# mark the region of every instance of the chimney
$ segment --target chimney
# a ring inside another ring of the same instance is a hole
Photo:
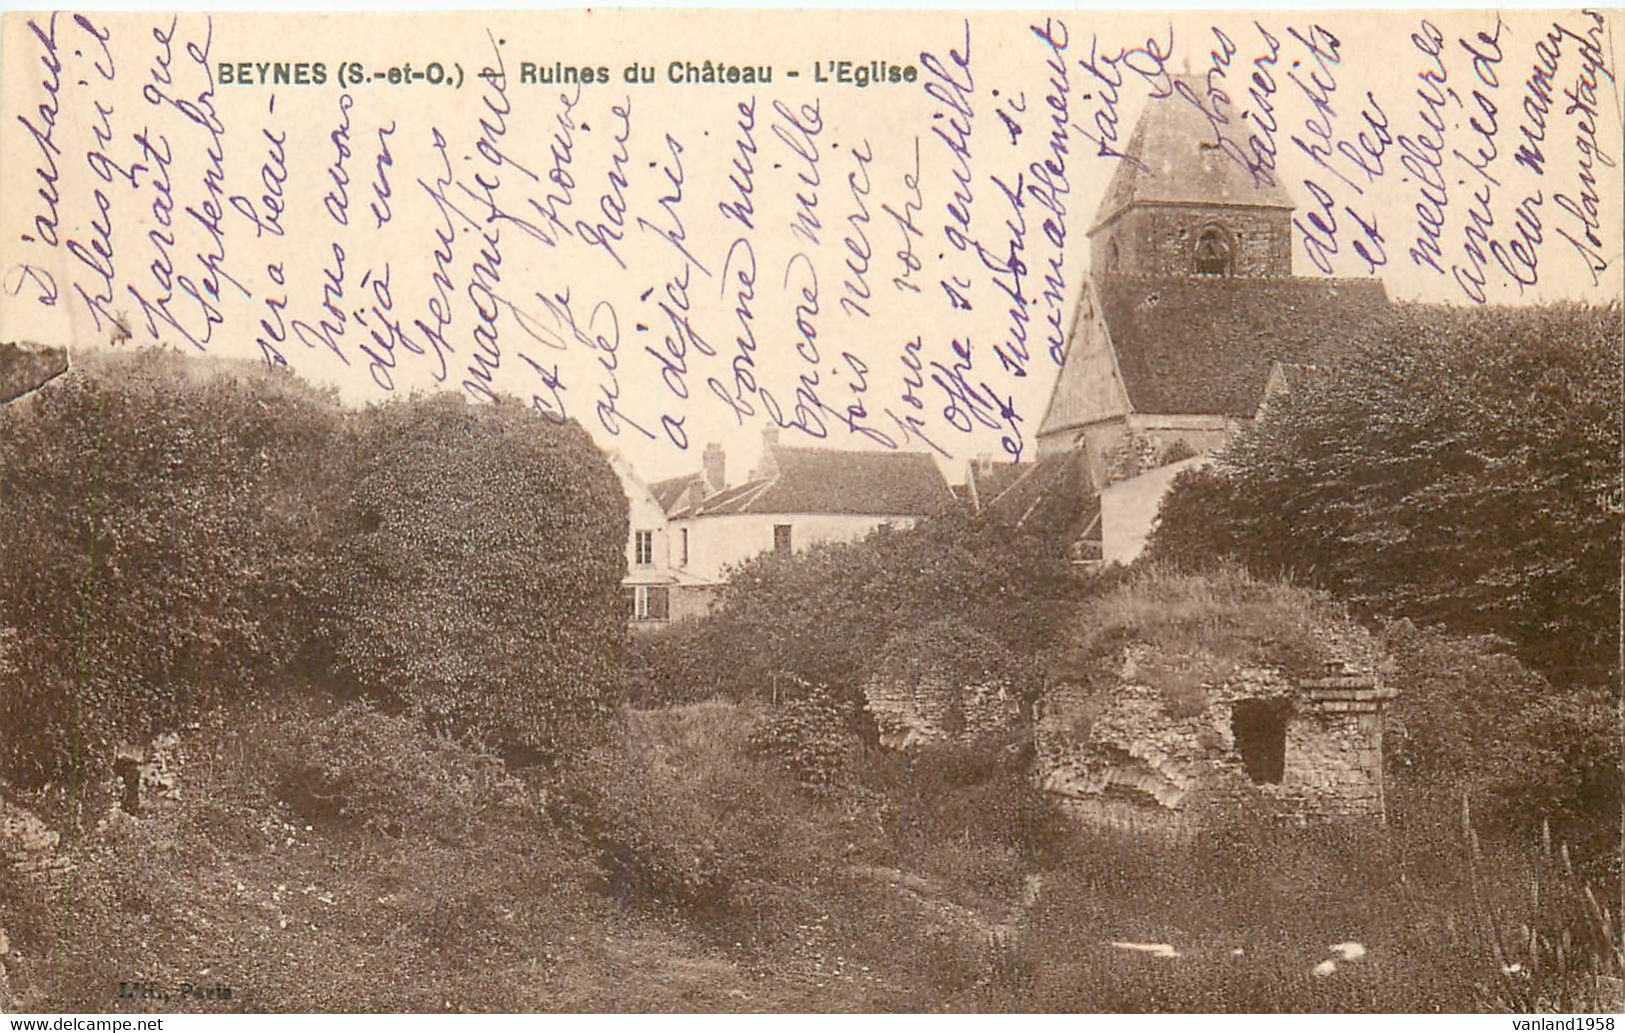
[[[726,487],[725,472],[725,452],[718,442],[707,443],[702,455],[702,468],[711,491],[719,491]]]
[[[777,465],[771,450],[778,444],[778,427],[770,424],[762,430],[762,447],[760,459],[756,468],[752,470],[750,478],[753,481],[777,476]]]

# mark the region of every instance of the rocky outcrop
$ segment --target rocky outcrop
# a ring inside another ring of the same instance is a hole
[[[910,678],[873,678],[866,688],[867,702],[879,728],[882,744],[894,749],[953,739],[969,740],[1015,726],[1019,715],[1019,701],[1004,679],[988,679],[964,685],[946,674],[932,672]]]
[[[0,405],[11,401],[37,389],[67,370],[69,364],[66,349],[50,348],[32,345],[24,346],[14,342],[0,342]]]
[[[1046,691],[1035,721],[1038,780],[1067,811],[1091,823],[1134,830],[1186,834],[1195,830],[1205,815],[1228,805],[1245,805],[1296,822],[1335,817],[1383,817],[1381,761],[1383,707],[1395,693],[1380,686],[1371,673],[1345,671],[1337,664],[1316,677],[1293,676],[1269,666],[1238,666],[1171,703],[1167,685],[1158,683],[1159,660],[1148,646],[1132,644],[1122,648],[1110,677],[1059,682]]]

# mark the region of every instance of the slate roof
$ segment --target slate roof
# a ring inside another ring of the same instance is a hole
[[[1211,103],[1205,100],[1206,86],[1202,76],[1175,75],[1175,93],[1163,99],[1151,99],[1122,153],[1136,157],[1140,163],[1119,159],[1112,182],[1104,195],[1091,232],[1134,203],[1153,204],[1246,205],[1292,209],[1293,201],[1279,182],[1256,183],[1252,174],[1217,148],[1211,123],[1201,110],[1186,98],[1186,89],[1211,109]]]
[[[1013,527],[1029,526],[1058,529],[1076,538],[1094,527],[1098,538],[1099,496],[1091,487],[1086,454],[1081,449],[1049,455],[1035,463],[1024,463],[1012,468],[1015,474],[1001,491],[982,495],[981,511],[1003,524]]]
[[[661,509],[669,512],[688,487],[697,482],[704,486],[704,472],[697,471],[686,475],[662,480],[649,485],[650,492]]]
[[[9,402],[40,387],[68,369],[67,351],[61,348],[23,347],[13,342],[0,342],[0,404]]]
[[[787,447],[775,444],[769,446],[774,474],[708,495],[696,506],[673,513],[673,517],[743,513],[776,513],[905,516],[935,514],[956,506],[955,497],[928,453],[872,452]]]
[[[968,468],[966,488],[973,495],[969,500],[979,510],[985,507],[1019,478],[1032,469],[1035,464],[1028,462],[1011,463],[1007,462],[975,462]]]
[[[1380,279],[1337,280],[1309,278],[1145,277],[1108,276],[1099,281],[1103,314],[1133,410],[1144,413],[1224,415],[1245,418],[1255,416],[1274,362],[1327,366],[1348,353],[1393,311]]]

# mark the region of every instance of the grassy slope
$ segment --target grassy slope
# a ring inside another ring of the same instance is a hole
[[[1028,819],[1007,815],[1010,793],[997,769],[969,754],[915,762],[870,758],[871,782],[843,803],[814,803],[746,747],[762,711],[722,703],[628,715],[626,735],[599,758],[618,775],[605,785],[603,827],[650,828],[661,837],[641,860],[609,862],[604,846],[563,832],[534,805],[561,785],[503,789],[465,832],[409,823],[397,838],[296,814],[280,798],[277,764],[288,746],[314,751],[307,707],[268,707],[222,715],[187,736],[182,799],[139,821],[120,820],[71,848],[79,866],[50,895],[2,900],[15,953],[7,967],[27,1010],[474,1011],[1295,1010],[1466,1010],[1534,1005],[1535,982],[1500,978],[1486,937],[1476,934],[1461,857],[1398,853],[1391,840],[1337,833],[1235,832],[1184,849],[1091,836],[1058,850],[1023,850],[1005,834]],[[119,981],[232,987],[232,1000],[145,1002],[117,998]],[[1533,871],[1507,868],[1481,891],[1503,904],[1491,921],[1511,925],[1552,916],[1517,900]],[[1368,959],[1325,979],[1309,974],[1331,943],[1352,939],[1369,948]],[[1182,957],[1157,958],[1110,947],[1111,940],[1170,942]],[[1042,859],[1042,893],[1019,907],[1024,879]],[[1559,912],[1579,916],[1579,899],[1546,880]],[[672,876],[638,883],[635,873]]]

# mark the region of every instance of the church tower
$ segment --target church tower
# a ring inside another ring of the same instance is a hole
[[[1288,277],[1292,275],[1291,221],[1294,204],[1279,183],[1257,184],[1247,170],[1220,149],[1205,114],[1178,95],[1152,101],[1140,118],[1089,231],[1093,275],[1257,277]],[[1200,76],[1174,77],[1202,97],[1207,87]]]
[[[1091,265],[1076,307],[1064,359],[1037,434],[1038,470],[1076,466],[1098,505],[1098,517],[1078,541],[1080,554],[1129,563],[1144,545],[1163,493],[1181,470],[1204,461],[1257,419],[1269,397],[1354,360],[1366,329],[1380,325],[1390,307],[1381,279],[1293,276],[1293,201],[1280,182],[1262,183],[1218,146],[1208,117],[1186,97],[1206,95],[1202,78],[1179,75],[1176,95],[1150,99],[1123,151],[1089,232]]]

